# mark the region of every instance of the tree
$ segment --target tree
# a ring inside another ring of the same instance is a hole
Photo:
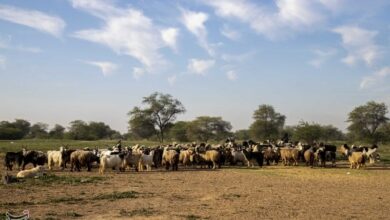
[[[371,101],[364,105],[356,107],[354,110],[349,113],[347,122],[349,122],[348,130],[354,139],[358,139],[376,144],[379,140],[383,138],[383,133],[377,131],[380,127],[385,125],[390,119],[385,116],[388,112],[387,106],[383,103],[378,103]]]
[[[281,130],[282,130],[285,122],[286,117],[279,113],[277,113],[271,105],[260,105],[258,109],[254,112],[253,119],[255,120],[251,125],[249,129],[250,134],[253,138],[262,139],[275,139],[279,138]]]
[[[29,138],[47,138],[48,136],[48,131],[47,133],[48,127],[48,125],[44,123],[39,122],[31,126],[29,136]]]
[[[152,120],[148,114],[137,107],[135,107],[128,115],[130,116],[129,125],[129,133],[133,138],[140,139],[146,139],[151,137],[157,133],[154,124]]]
[[[171,95],[156,92],[148,96],[143,98],[142,104],[147,106],[143,109],[136,107],[129,113],[130,117],[134,114],[142,114],[144,119],[150,120],[153,124],[156,130],[160,140],[160,142],[164,142],[164,136],[166,132],[169,127],[176,119],[177,115],[185,112],[185,108],[179,100],[173,98]]]
[[[225,121],[220,117],[199,116],[201,117],[198,117],[188,125],[187,130],[187,134],[189,138],[193,140],[197,140],[206,142],[212,139],[216,140],[220,140],[224,139],[228,136],[231,136],[230,130],[232,129],[230,122]]]
[[[171,138],[179,142],[188,142],[189,140],[187,134],[187,127],[188,127],[190,123],[188,122],[183,121],[179,121],[175,123],[174,124],[170,129],[169,132],[170,139]]]
[[[67,134],[68,138],[75,140],[91,140],[90,136],[89,138],[88,125],[84,121],[80,120],[77,120],[70,122],[69,132]]]
[[[234,132],[234,136],[236,140],[246,140],[250,139],[250,134],[248,129],[241,129],[243,130],[238,130]]]
[[[51,138],[58,139],[63,139],[64,135],[65,129],[64,127],[58,124],[57,123],[54,127],[54,128],[49,131],[49,135]]]
[[[310,144],[317,142],[320,140],[322,134],[322,130],[321,125],[314,123],[311,124],[307,122],[301,121],[300,121],[298,125],[295,127],[294,132],[294,136],[295,140],[300,141],[304,141]]]
[[[29,133],[30,129],[30,124],[28,121],[21,119],[16,119],[15,122],[1,121],[0,124],[0,139],[4,139],[4,140],[8,139],[12,140],[21,139],[23,138]]]
[[[331,125],[327,125],[325,126],[321,126],[321,139],[327,142],[330,140],[343,140],[344,138],[344,134],[337,128]]]

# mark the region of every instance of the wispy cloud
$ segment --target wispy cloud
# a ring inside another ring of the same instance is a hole
[[[197,12],[184,9],[181,9],[182,15],[181,21],[188,30],[197,37],[200,46],[205,49],[208,53],[210,55],[214,57],[215,53],[211,45],[208,43],[207,38],[207,30],[204,24],[208,19],[208,15],[206,13],[202,12]]]
[[[159,49],[167,46],[172,47],[176,47],[177,30],[173,28],[169,29],[164,29],[156,26],[150,18],[144,15],[142,11],[130,7],[126,8],[120,8],[110,4],[106,1],[72,0],[73,7],[83,10],[103,20],[105,24],[99,29],[90,29],[78,31],[73,34],[74,37],[105,45],[117,53],[127,55],[132,57],[139,61],[144,66],[134,68],[133,73],[134,77],[138,78],[148,72],[154,72],[158,70],[167,63],[164,57],[160,54]]]
[[[232,29],[227,25],[225,24],[220,31],[222,35],[231,40],[237,41],[238,40],[241,38],[241,34],[239,32]]]
[[[104,76],[108,76],[112,74],[117,68],[118,66],[115,64],[111,62],[105,61],[83,61],[87,64],[100,68],[100,69]]]
[[[290,34],[292,30],[295,31],[303,31],[308,29],[308,27],[314,27],[318,24],[324,22],[326,18],[324,15],[323,10],[324,6],[317,1],[307,0],[275,0],[275,7],[272,8],[257,0],[256,4],[247,0],[213,0],[215,1],[202,0],[203,3],[214,8],[217,15],[223,18],[235,20],[248,24],[252,29],[270,39],[278,39]]]
[[[43,51],[40,48],[36,47],[28,47],[21,45],[11,45],[13,44],[9,41],[7,41],[5,40],[0,38],[0,47],[1,49],[14,50],[23,52],[36,53],[40,53]]]
[[[215,60],[209,59],[210,60],[195,59],[191,59],[190,61],[189,59],[188,70],[191,72],[200,75],[205,75],[209,69],[213,67],[215,64]]]
[[[61,36],[66,24],[60,17],[49,15],[40,11],[33,10],[29,10],[6,5],[0,4],[0,19],[8,21],[14,23],[22,25],[53,35],[57,37]]]
[[[360,61],[364,62],[366,65],[370,66],[377,60],[381,57],[380,47],[376,44],[374,39],[378,32],[368,30],[354,26],[341,26],[334,29],[333,28],[333,32],[340,34],[342,39],[342,46],[346,49],[348,53],[346,57],[342,59],[342,63],[343,62],[349,65],[354,65]]]
[[[332,48],[333,49],[324,49],[326,50],[319,49],[313,50],[313,52],[315,55],[315,56],[310,62],[309,60],[309,64],[317,68],[321,67],[321,66],[337,53],[337,50]]]
[[[168,28],[161,31],[161,35],[164,42],[171,48],[175,51],[177,50],[177,39],[179,34],[179,30],[176,28]]]
[[[177,76],[175,75],[173,75],[169,77],[168,78],[167,80],[168,82],[172,87],[176,82],[177,80]]]
[[[233,81],[235,81],[237,79],[237,75],[235,71],[233,70],[231,70],[227,72],[226,75],[228,79],[228,80]]]
[[[364,77],[361,82],[360,84],[360,88],[363,89],[369,88],[375,85],[380,82],[388,76],[390,76],[390,67],[385,67],[379,70],[380,71],[375,72],[369,76]]]

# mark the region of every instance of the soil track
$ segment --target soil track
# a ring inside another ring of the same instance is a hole
[[[109,172],[104,175],[99,175],[96,168],[91,172],[71,173],[67,171],[52,171],[47,179],[40,179],[0,186],[0,213],[4,214],[8,209],[20,214],[24,209],[28,209],[34,219],[146,219],[299,219],[389,219],[390,213],[390,169],[384,166],[370,167],[363,170],[351,170],[347,168],[318,168],[271,166],[260,169],[239,167],[234,168],[226,167],[216,171],[196,169],[182,169],[177,172],[157,170],[150,172],[136,173],[132,170],[121,173]]]

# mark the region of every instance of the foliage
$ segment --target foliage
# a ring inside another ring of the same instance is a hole
[[[62,126],[58,124],[56,124],[49,132],[49,137],[56,139],[60,139],[64,138],[64,136],[65,128]]]
[[[17,119],[13,122],[3,121],[0,122],[0,139],[6,140],[4,139],[13,140],[21,139],[23,138],[29,133],[30,129],[30,124],[28,121],[21,119]]]
[[[378,143],[384,136],[383,131],[382,133],[380,127],[385,126],[389,119],[385,116],[388,112],[387,106],[383,103],[378,103],[371,101],[364,105],[356,107],[354,110],[349,113],[347,122],[351,123],[348,127],[350,134],[355,140],[360,139],[358,140],[363,140],[372,143]]]
[[[47,138],[48,136],[48,125],[44,123],[39,122],[31,126],[30,131],[28,137],[31,138]]]
[[[109,126],[102,122],[91,122],[88,124],[85,122],[81,120],[75,120],[70,123],[70,125],[69,132],[66,133],[66,137],[70,139],[77,140],[90,140],[107,139],[111,139],[113,134],[117,134],[117,132],[112,130]]]
[[[279,137],[284,125],[286,117],[279,113],[277,113],[271,105],[260,105],[258,109],[254,113],[253,118],[255,121],[250,125],[249,131],[252,137],[256,139],[263,139],[261,140],[270,139],[276,139]]]
[[[174,140],[176,141],[183,142],[188,142],[189,140],[188,136],[187,135],[187,129],[190,123],[191,122],[181,121],[177,121],[169,130],[169,137]]]
[[[201,117],[198,117],[188,125],[187,130],[187,134],[190,140],[197,140],[206,142],[210,140],[221,140],[231,135],[230,131],[232,128],[230,122],[225,121],[220,117],[199,116]]]
[[[131,129],[131,120],[134,116],[132,115],[140,115],[140,119],[144,119],[146,124],[150,122],[153,123],[154,127],[157,131],[161,143],[164,141],[164,136],[168,129],[176,119],[177,115],[185,112],[185,108],[179,100],[173,98],[171,95],[156,92],[148,96],[143,98],[142,104],[146,105],[146,107],[142,109],[138,107],[134,107],[132,111],[129,112],[129,116],[131,117],[129,124]]]
[[[234,132],[234,137],[238,140],[246,140],[250,139],[250,133],[248,129],[241,129],[243,130],[238,130]]]
[[[131,134],[132,138],[139,139],[146,139],[151,137],[156,134],[156,130],[153,122],[150,116],[151,115],[146,114],[144,111],[137,107],[133,107],[135,108],[128,114],[130,116],[129,125],[129,133]]]
[[[311,124],[307,122],[301,121],[300,121],[298,125],[295,127],[294,132],[294,140],[299,141],[304,141],[310,144],[316,142],[318,142],[320,139],[322,134],[322,130],[321,125],[314,123]]]

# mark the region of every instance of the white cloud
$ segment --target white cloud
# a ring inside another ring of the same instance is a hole
[[[333,56],[337,53],[337,50],[335,49],[326,49],[324,50],[318,49],[314,50],[313,52],[317,56],[310,61],[309,60],[309,64],[317,68],[321,67],[325,62],[326,62]]]
[[[237,75],[235,71],[231,70],[226,73],[227,78],[231,81],[235,81],[237,79]]]
[[[360,88],[362,89],[369,88],[380,82],[388,76],[390,76],[390,67],[385,67],[379,70],[380,71],[375,72],[369,76],[364,77],[361,82],[360,84]]]
[[[179,30],[176,28],[169,28],[161,31],[161,35],[164,42],[175,51],[177,50],[177,38],[179,34]]]
[[[5,69],[6,65],[6,58],[4,56],[0,55],[0,69]]]
[[[58,37],[61,35],[66,25],[66,23],[60,18],[56,16],[49,15],[39,11],[23,9],[11,6],[5,5],[0,4],[0,19],[2,19],[14,23],[26,26]]]
[[[228,38],[228,39],[236,41],[240,39],[241,38],[241,34],[238,32],[230,28],[230,27],[226,25],[225,24],[221,30],[220,30],[222,35]]]
[[[360,61],[364,62],[366,65],[370,66],[377,60],[381,57],[381,52],[379,46],[375,44],[374,39],[378,32],[368,30],[354,26],[341,26],[332,30],[332,31],[341,35],[343,47],[347,50],[348,53],[346,57],[341,60],[348,65],[354,65]]]
[[[175,75],[168,77],[168,79],[167,79],[169,84],[172,86],[176,83],[177,79],[177,76]]]
[[[26,47],[22,45],[11,45],[11,43],[12,42],[1,39],[0,40],[0,47],[1,49],[14,50],[24,52],[36,53],[40,53],[43,51],[40,48],[36,47]]]
[[[211,45],[210,46],[207,40],[207,30],[204,24],[208,19],[208,15],[206,14],[207,13],[190,11],[190,10],[181,9],[182,15],[182,22],[187,29],[193,34],[197,37],[200,46],[205,49],[208,53],[209,55],[214,56],[215,53]]]
[[[191,72],[200,75],[205,75],[207,71],[215,65],[215,60],[210,59],[210,60],[195,59],[191,59],[190,61],[189,59],[188,70]]]
[[[108,76],[112,74],[117,68],[117,65],[111,62],[105,61],[85,61],[85,63],[90,64],[90,65],[98,67],[102,72],[104,76]]]
[[[132,8],[121,8],[108,4],[107,1],[101,1],[95,0],[91,1],[83,0],[73,0],[72,2],[74,7],[86,11],[91,14],[100,18],[104,21],[104,25],[99,29],[90,29],[78,31],[73,34],[74,37],[101,44],[108,47],[118,54],[122,54],[130,56],[134,58],[145,66],[142,68],[136,68],[133,72],[135,77],[139,77],[148,72],[152,72],[160,70],[166,63],[166,61],[159,51],[162,48],[167,46],[174,47],[177,34],[173,29],[165,29],[165,36],[164,40],[160,27],[156,26],[151,19],[143,14],[143,12]]]
[[[265,4],[260,1],[256,1],[256,4],[247,0],[213,0],[215,1],[202,0],[203,3],[214,8],[216,15],[225,18],[239,21],[247,24],[258,33],[263,35],[270,39],[275,39],[290,35],[292,31],[304,31],[309,30],[326,20],[326,17],[323,12],[324,6],[317,1],[307,0],[276,0],[275,7],[271,7]]]
[[[133,77],[136,79],[138,79],[142,77],[147,71],[145,69],[137,67],[134,67],[133,70]]]

